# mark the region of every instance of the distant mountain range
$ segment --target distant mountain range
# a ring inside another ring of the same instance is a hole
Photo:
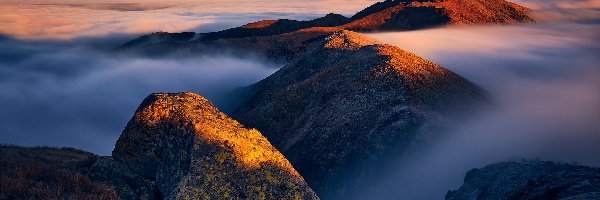
[[[348,30],[364,32],[396,31],[420,29],[446,25],[469,24],[489,24],[530,23],[535,21],[527,15],[529,9],[514,3],[498,0],[439,0],[431,1],[415,0],[411,1],[403,0],[387,0],[368,7],[349,18],[336,14],[329,14],[321,18],[308,21],[300,21],[283,19],[277,20],[266,20],[252,23],[239,27],[211,33],[195,33],[191,32],[177,33],[170,33],[160,32],[140,37],[123,45],[121,49],[144,53],[155,56],[181,52],[206,53],[224,52],[250,53],[260,55],[272,60],[287,63],[297,58],[307,50],[311,48],[311,44],[338,30]]]
[[[416,1],[387,1],[374,4],[349,18],[334,13],[311,21],[269,20],[251,23],[241,27],[210,33],[156,33],[138,38],[120,47],[124,50],[160,55],[176,52],[211,53],[214,49],[251,52],[285,64],[282,68],[262,81],[235,91],[239,104],[232,108],[231,117],[223,113],[204,97],[191,93],[154,93],[143,100],[117,142],[111,156],[103,157],[72,149],[0,147],[0,188],[0,199],[45,198],[108,199],[347,199],[357,192],[368,189],[373,181],[385,176],[387,171],[405,163],[418,150],[428,147],[458,122],[469,118],[489,101],[486,92],[453,72],[398,47],[383,44],[356,31],[410,30],[450,24],[491,24],[533,22],[526,14],[527,8],[501,0],[454,0]],[[533,198],[586,199],[598,197],[598,169],[543,163],[501,163],[468,173],[463,187],[447,194],[446,199],[529,199]]]

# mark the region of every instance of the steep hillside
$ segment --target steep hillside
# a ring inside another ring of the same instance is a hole
[[[590,199],[600,199],[600,168],[595,168],[550,162],[508,162],[493,164],[480,169],[474,169],[468,172],[463,186],[457,190],[451,191],[446,195],[446,199],[451,200],[474,199],[496,199],[500,200],[517,199],[557,199],[561,200]]]
[[[388,161],[400,157],[409,151],[433,140],[433,130],[442,125],[441,121],[452,119],[446,110],[467,111],[482,102],[485,97],[479,88],[457,75],[433,63],[393,46],[379,44],[374,40],[358,33],[347,31],[337,31],[331,36],[321,40],[318,47],[265,79],[247,88],[248,99],[234,112],[234,117],[247,126],[259,129],[290,161],[304,177],[312,188],[323,198],[341,197],[362,188],[367,179],[376,177],[376,172]]]

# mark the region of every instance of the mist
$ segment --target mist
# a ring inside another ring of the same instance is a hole
[[[373,190],[357,195],[358,199],[370,198],[381,199],[443,199],[448,190],[460,188],[467,170],[502,161],[545,160],[600,167],[600,103],[600,39],[600,10],[587,9],[580,12],[589,14],[580,16],[556,15],[557,12],[568,13],[576,11],[557,10],[552,15],[545,15],[550,10],[542,10],[535,14],[540,22],[536,24],[518,25],[466,27],[444,27],[435,29],[409,32],[369,34],[381,41],[395,45],[433,61],[476,83],[491,94],[494,106],[488,111],[480,114],[476,119],[459,123],[454,131],[442,133],[445,137],[424,152],[420,152],[394,171],[386,172],[388,178],[373,184]]]
[[[137,107],[146,96],[154,92],[173,92],[192,91],[205,96],[218,105],[227,103],[227,93],[235,88],[251,84],[273,73],[278,66],[247,56],[243,58],[232,55],[218,55],[186,57],[176,56],[165,57],[157,59],[112,53],[109,47],[114,45],[104,43],[111,38],[90,38],[71,41],[23,41],[5,37],[0,40],[0,115],[0,140],[4,144],[12,144],[28,146],[65,146],[78,148],[101,155],[109,155],[121,132]]]

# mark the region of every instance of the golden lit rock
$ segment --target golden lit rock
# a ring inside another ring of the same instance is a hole
[[[149,95],[143,102],[119,139],[113,153],[115,160],[125,164],[134,171],[155,181],[163,197],[170,198],[196,199],[201,198],[244,198],[259,199],[263,197],[269,199],[293,199],[297,197],[304,199],[318,199],[314,193],[283,155],[277,151],[261,133],[254,129],[244,128],[241,124],[222,113],[204,97],[191,93],[180,93],[172,94],[161,93]]]

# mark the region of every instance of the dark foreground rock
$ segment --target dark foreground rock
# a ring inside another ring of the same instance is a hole
[[[536,199],[587,200],[600,199],[600,168],[596,168],[549,162],[538,162],[507,162],[489,165],[480,169],[473,169],[467,173],[463,186],[457,190],[449,191],[445,198],[448,200],[472,200],[479,199],[483,200]]]
[[[459,120],[460,113],[472,110],[485,101],[485,95],[479,88],[463,78],[431,62],[391,45],[377,44],[377,41],[355,32],[347,31],[338,31],[329,37],[320,41],[320,46],[263,80],[244,89],[248,99],[234,112],[234,117],[247,126],[259,129],[290,161],[322,198],[343,198],[369,186],[369,180],[378,178],[379,173],[388,162],[403,157],[411,151],[431,142],[444,133],[442,128],[452,120]]]
[[[161,199],[161,195],[154,180],[144,177],[133,171],[123,164],[116,161],[109,157],[100,157],[91,167],[88,174],[91,180],[112,186],[121,199],[139,199],[154,200]]]

